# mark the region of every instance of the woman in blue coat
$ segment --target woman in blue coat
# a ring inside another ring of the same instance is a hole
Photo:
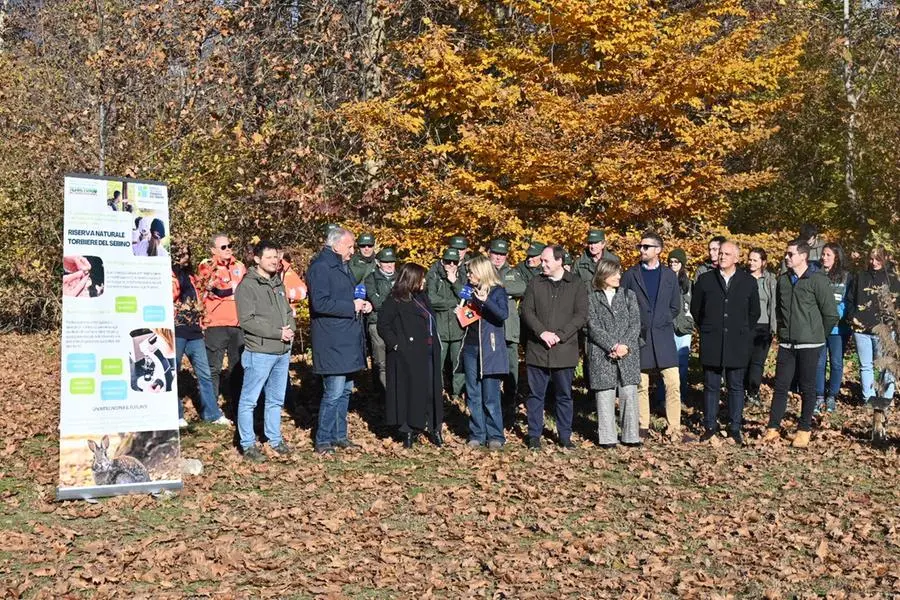
[[[467,265],[468,277],[472,292],[468,302],[482,317],[466,327],[461,354],[466,383],[467,403],[470,415],[469,425],[470,429],[469,447],[480,447],[486,444],[491,449],[500,449],[505,442],[502,418],[500,386],[502,379],[508,372],[508,358],[505,340],[504,323],[508,316],[507,296],[497,271],[486,256],[477,256]]]

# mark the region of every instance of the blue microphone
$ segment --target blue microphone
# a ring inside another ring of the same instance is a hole
[[[460,298],[464,300],[470,300],[474,293],[474,289],[471,285],[467,284],[460,290],[459,294]]]
[[[366,300],[366,289],[365,284],[361,283],[356,285],[354,291],[354,300]],[[356,311],[356,318],[359,319],[360,317],[360,311]]]

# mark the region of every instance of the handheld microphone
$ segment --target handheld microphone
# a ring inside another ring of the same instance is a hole
[[[364,284],[360,283],[361,284],[356,285],[354,291],[354,300],[366,300],[366,288]],[[359,319],[362,311],[356,311],[356,318]]]
[[[466,302],[472,298],[474,294],[474,287],[469,284],[465,284],[459,293],[460,301],[459,306],[463,306]]]

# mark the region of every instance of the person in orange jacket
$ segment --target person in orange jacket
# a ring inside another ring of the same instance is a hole
[[[223,361],[227,353],[229,369],[226,376],[233,401],[236,403],[240,387],[240,358],[243,348],[243,334],[239,324],[234,292],[247,271],[243,263],[234,258],[233,246],[228,236],[223,233],[216,233],[211,238],[211,258],[203,260],[198,267],[198,278],[201,286],[206,317],[206,347],[213,385],[214,397],[218,399],[220,388],[220,380],[223,370]]]
[[[186,244],[179,242],[172,242],[171,255],[173,259],[172,274],[173,299],[175,312],[176,371],[180,368],[183,356],[187,354],[197,378],[200,403],[200,416],[205,421],[220,425],[230,425],[230,421],[222,414],[213,391],[213,387],[204,340],[203,309],[191,259],[190,249]],[[180,427],[187,427],[188,423],[184,418],[184,408],[180,398],[178,402]]]
[[[297,307],[301,301],[306,299],[308,293],[306,284],[297,272],[292,265],[292,257],[289,251],[284,251],[281,256],[279,271],[289,303],[293,311],[295,318],[297,314]]]

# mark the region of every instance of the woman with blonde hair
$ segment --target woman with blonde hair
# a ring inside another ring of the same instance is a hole
[[[470,432],[468,446],[480,447],[486,444],[490,449],[500,449],[505,442],[503,427],[500,390],[502,378],[507,375],[509,362],[506,347],[504,323],[508,316],[508,306],[507,297],[498,273],[487,257],[477,256],[468,263],[467,268],[469,283],[460,294],[480,317],[465,328],[461,354],[463,370],[465,375]]]

